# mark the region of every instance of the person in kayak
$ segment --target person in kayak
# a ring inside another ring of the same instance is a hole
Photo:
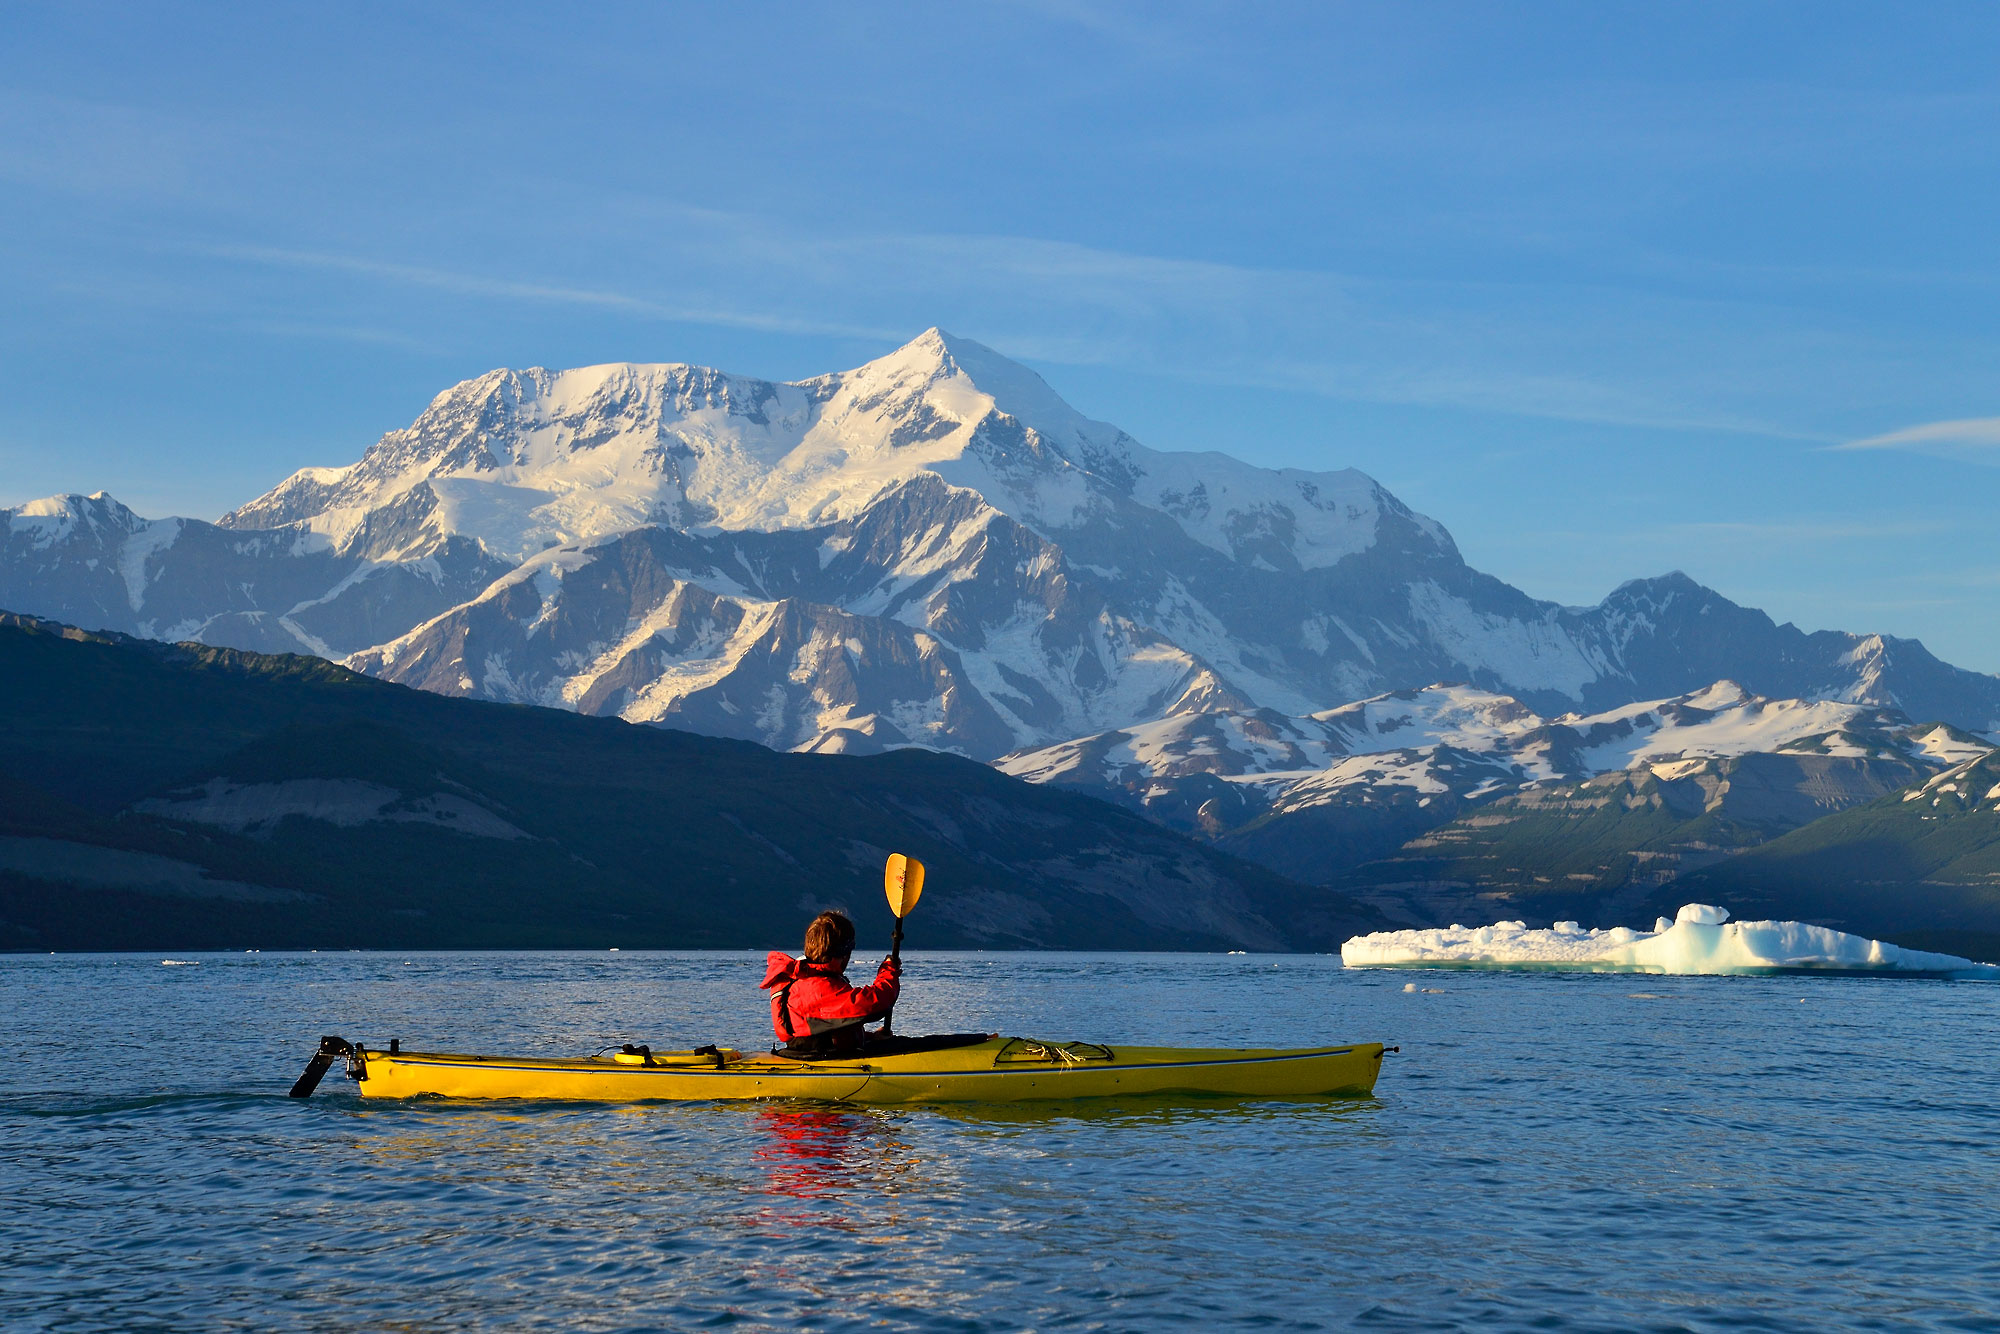
[[[806,929],[803,960],[775,950],[767,956],[767,973],[760,988],[771,991],[773,1030],[790,1051],[817,1055],[849,1053],[859,1050],[865,1037],[863,1023],[888,1015],[898,999],[901,967],[894,957],[883,960],[872,985],[852,987],[845,976],[855,943],[855,927],[843,913],[829,910],[818,915]]]

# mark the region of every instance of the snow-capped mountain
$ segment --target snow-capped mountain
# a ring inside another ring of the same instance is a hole
[[[1887,761],[1898,775],[1962,762],[1994,750],[1996,740],[1939,724],[1916,724],[1899,710],[1837,701],[1763,698],[1726,679],[1686,695],[1546,719],[1511,696],[1448,683],[1390,693],[1298,718],[1245,709],[1188,713],[1001,758],[996,766],[1021,778],[1083,790],[1145,812],[1163,823],[1215,837],[1326,806],[1371,807],[1384,832],[1406,838],[1425,827],[1440,825],[1481,801],[1536,786],[1640,769],[1668,782],[1701,772],[1717,760],[1753,755],[1816,756],[1864,762]],[[1828,810],[1846,799],[1829,790]],[[1854,789],[1872,798],[1886,788]]]
[[[300,525],[264,530],[232,530],[191,518],[143,519],[107,494],[57,496],[0,513],[0,608],[46,614],[86,628],[174,641],[190,640],[267,652],[300,652],[338,659],[472,598],[511,567],[468,538],[434,534],[411,553],[394,510],[379,512],[337,544]]]
[[[964,491],[922,476],[904,483],[853,520],[810,530],[696,535],[649,527],[588,548],[556,548],[532,558],[465,607],[352,660],[362,670],[433,690],[564,706],[766,742],[782,749],[871,749],[914,742],[989,757],[1041,729],[1241,702],[1205,664],[1114,608],[1093,586],[1068,580],[1060,551]]]
[[[1372,544],[1384,508],[1415,523],[1430,541],[1450,547],[1441,527],[1410,513],[1358,472],[1314,473],[1260,469],[1221,455],[1171,455],[1148,450],[1114,427],[1077,414],[1035,374],[978,344],[933,331],[854,371],[783,385],[685,365],[606,365],[559,372],[497,370],[442,393],[409,429],[391,432],[348,468],[307,468],[221,520],[223,527],[266,528],[297,524],[343,545],[372,516],[428,488],[433,530],[476,537],[495,555],[520,560],[549,546],[591,541],[649,525],[713,533],[812,529],[857,518],[891,490],[926,472],[977,495],[991,508],[1045,534],[1077,530],[1126,501],[1170,517],[1183,534],[1227,557],[1276,567],[1321,568]]]
[[[785,749],[872,749],[915,742],[985,758],[1166,720],[1211,715],[1265,728],[1309,770],[1341,754],[1346,725],[1319,719],[1330,704],[1452,678],[1549,715],[1671,697],[1727,676],[1764,695],[1845,701],[1981,729],[2000,723],[2000,680],[1943,665],[1912,641],[1797,631],[1675,575],[1623,585],[1594,609],[1542,603],[1467,566],[1446,531],[1358,473],[1259,469],[1218,454],[1163,454],[1073,410],[1034,373],[977,344],[934,331],[861,368],[785,385],[679,364],[495,371],[454,387],[347,466],[305,469],[219,521],[141,520],[101,493],[0,511],[0,605],[101,629],[339,657],[364,670],[445,693],[533,702],[753,739]]]

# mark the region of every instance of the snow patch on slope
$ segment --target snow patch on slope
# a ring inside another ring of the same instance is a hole
[[[158,553],[172,546],[183,530],[184,521],[177,517],[147,522],[136,528],[119,549],[117,558],[120,575],[125,585],[130,609],[137,613],[144,604],[149,578],[147,562]]]
[[[1413,746],[1442,744],[1477,750],[1493,749],[1511,743],[1546,725],[1544,720],[1511,696],[1462,685],[1440,684],[1417,690],[1393,692],[1313,714],[1312,719],[1338,731],[1348,753],[1407,749]]]
[[[1631,705],[1592,715],[1565,715],[1555,721],[1576,730],[1590,744],[1578,754],[1582,765],[1591,774],[1638,768],[1661,760],[1700,757],[1724,757],[1779,750],[1807,739],[1837,734],[1880,718],[1880,710],[1868,706],[1824,700],[1770,700],[1752,696],[1735,683],[1724,681],[1686,696]],[[1849,744],[1830,748],[1828,753],[1866,754],[1862,748]]]
[[[1456,659],[1518,690],[1549,690],[1579,700],[1585,686],[1604,675],[1609,665],[1586,654],[1565,629],[1550,619],[1520,619],[1481,612],[1428,579],[1409,586],[1409,602],[1412,619],[1427,629],[1439,647]]]

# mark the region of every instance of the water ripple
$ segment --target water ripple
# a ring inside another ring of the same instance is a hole
[[[1258,1044],[1334,1038],[1400,1041],[1375,1099],[1282,1104],[1221,1101],[880,1109],[795,1104],[491,1105],[363,1103],[336,1074],[306,1103],[283,1096],[320,1032],[432,1046],[571,1055],[612,1041],[759,1044],[756,960],[749,954],[203,955],[198,969],[114,956],[0,959],[13,1020],[0,1073],[0,1188],[7,1202],[0,1326],[40,1330],[821,1330],[1444,1329],[2000,1329],[2000,1189],[1995,987],[1826,979],[1648,979],[1654,1001],[1630,997],[1631,979],[1453,975],[1445,995],[1416,994],[1318,957],[917,955],[899,1028],[952,1030],[991,1025],[1044,1037]],[[1297,1016],[1331,1013],[1337,1032],[1299,1032]]]

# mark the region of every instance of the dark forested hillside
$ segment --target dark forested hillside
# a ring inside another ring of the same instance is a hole
[[[1743,917],[1803,917],[1857,933],[1887,937],[1907,944],[2000,961],[2000,753],[1959,765],[1902,791],[1806,825],[1741,856],[1692,874],[1679,884],[1690,895],[1726,904]]]
[[[911,852],[932,867],[913,945],[1150,948],[1327,948],[1382,919],[1334,892],[1304,888],[1087,797],[1021,782],[969,761],[918,750],[863,757],[778,754],[759,746],[549,710],[443,698],[359,676],[321,660],[88,634],[30,618],[0,615],[0,948],[740,946],[789,944],[820,905],[853,909],[867,947],[888,937],[879,872],[887,850]]]

